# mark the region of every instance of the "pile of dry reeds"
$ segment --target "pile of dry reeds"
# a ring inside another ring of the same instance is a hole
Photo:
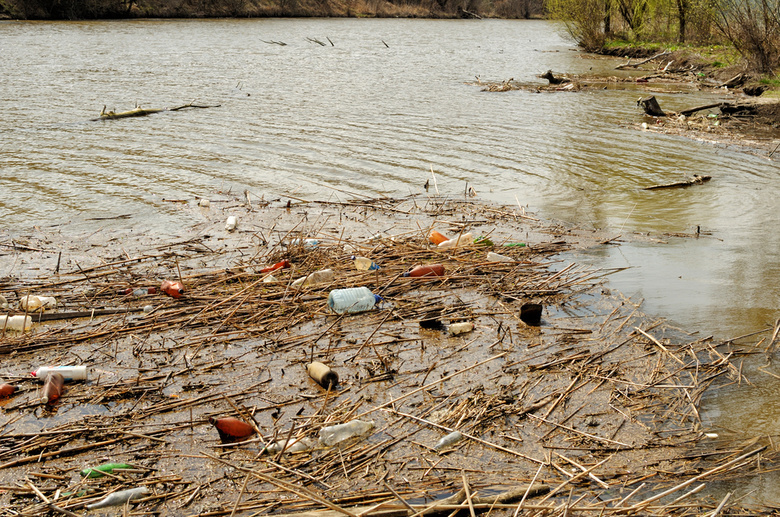
[[[282,205],[229,205],[213,211],[196,234],[130,255],[122,247],[106,247],[100,261],[91,258],[88,244],[68,263],[77,266],[60,273],[61,254],[45,242],[6,243],[6,260],[25,256],[42,264],[39,272],[0,280],[0,291],[11,304],[28,293],[54,295],[60,302],[56,310],[31,314],[36,322],[31,333],[5,333],[0,339],[1,379],[22,385],[20,391],[2,404],[0,431],[0,515],[83,514],[84,508],[117,490],[145,486],[150,491],[124,509],[128,515],[254,515],[279,512],[377,517],[486,512],[519,515],[681,515],[740,511],[727,500],[700,496],[708,481],[766,471],[776,453],[763,442],[726,443],[705,435],[697,407],[712,383],[743,382],[742,372],[732,363],[737,345],[681,339],[679,332],[644,317],[634,302],[605,294],[599,284],[606,273],[564,263],[555,255],[573,247],[612,240],[568,228],[545,225],[520,210],[486,204],[412,198]],[[40,405],[40,384],[26,374],[39,365],[87,364],[90,381],[69,383],[56,405]],[[331,289],[365,285],[384,298],[376,310],[336,316],[325,303]],[[316,442],[321,428],[354,420],[374,423],[368,435],[327,447]],[[249,423],[255,434],[246,441],[222,444],[210,420],[231,416]],[[433,227],[452,236],[471,232],[488,240],[442,251],[426,239]],[[164,278],[183,282],[184,297],[118,295],[125,288],[157,287]],[[324,390],[307,375],[306,364],[324,362],[340,375],[337,387]],[[326,284],[295,289],[292,280],[329,267],[336,279]],[[445,276],[414,278],[401,276],[417,264],[443,264]],[[531,303],[545,307],[541,326],[520,320],[520,306]],[[297,453],[265,449],[269,443],[307,439],[313,446]],[[79,471],[110,461],[126,465],[99,478],[80,477]],[[358,272],[350,256],[369,256],[381,269]],[[238,232],[226,233],[219,225],[227,213],[240,213]],[[284,259],[293,267],[274,271],[272,283],[259,270]],[[474,331],[456,335],[446,330],[457,322],[473,322]],[[456,430],[462,438],[439,450],[433,444]],[[511,257],[513,262],[486,261],[488,251]],[[316,247],[303,244],[303,238],[318,239]]]

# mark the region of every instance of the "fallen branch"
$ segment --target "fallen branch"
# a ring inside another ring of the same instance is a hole
[[[664,51],[642,61],[632,64],[630,58],[627,63],[620,65],[615,68],[617,70],[622,70],[628,68],[636,68],[648,62],[664,56],[671,53],[668,51]]]
[[[146,109],[139,106],[131,110],[125,111],[124,112],[106,111],[106,106],[104,106],[98,118],[96,119],[91,119],[94,121],[99,120],[116,119],[145,116],[150,114],[168,111],[176,111],[188,108],[199,108],[203,109],[207,108],[220,107],[220,105],[197,105],[193,102],[191,103],[171,108],[153,109]]]

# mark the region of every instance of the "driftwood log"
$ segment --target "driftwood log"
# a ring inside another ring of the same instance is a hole
[[[711,176],[707,175],[702,175],[694,174],[692,178],[677,182],[666,184],[656,185],[648,187],[643,188],[643,190],[653,190],[675,188],[681,188],[688,187],[693,185],[702,184],[707,181],[711,180]]]

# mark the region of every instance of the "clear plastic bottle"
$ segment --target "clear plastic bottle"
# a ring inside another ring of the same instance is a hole
[[[332,311],[338,314],[349,313],[356,313],[371,310],[382,298],[374,294],[366,287],[355,287],[357,288],[337,289],[330,292],[328,298],[328,305]]]
[[[350,258],[352,259],[357,270],[367,271],[370,270],[376,270],[380,269],[376,263],[370,259],[365,257],[355,256],[354,255]]]
[[[32,319],[30,316],[20,315],[11,316],[5,315],[0,315],[0,331],[1,333],[4,327],[6,331],[14,331],[23,332],[31,329],[32,325]]]
[[[486,257],[488,262],[504,262],[508,263],[511,262],[515,262],[513,258],[493,252],[489,252]]]
[[[86,365],[79,365],[75,366],[59,366],[39,367],[30,374],[41,381],[45,381],[46,377],[51,373],[58,373],[63,376],[65,381],[86,381],[88,378],[88,373]]]
[[[451,446],[460,441],[463,437],[462,433],[458,431],[455,431],[443,437],[434,445],[434,450],[438,451]]]
[[[319,440],[322,445],[327,446],[333,446],[343,441],[356,437],[361,437],[368,434],[374,427],[374,421],[367,422],[358,420],[353,420],[349,422],[322,428],[319,432]]]
[[[472,244],[473,237],[471,233],[465,233],[438,244],[438,247],[442,249],[448,249],[453,248],[459,246],[466,246]]]
[[[323,270],[316,271],[306,276],[296,279],[291,285],[294,287],[304,287],[317,284],[326,283],[331,283],[334,279],[334,272],[330,269],[325,269]]]

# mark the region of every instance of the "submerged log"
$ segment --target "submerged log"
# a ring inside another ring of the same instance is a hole
[[[660,107],[655,97],[656,96],[648,96],[648,97],[637,99],[637,105],[643,108],[646,114],[651,116],[658,117],[662,117],[667,115]]]
[[[711,176],[707,175],[702,175],[694,174],[692,178],[682,181],[666,184],[656,185],[648,187],[643,188],[643,190],[652,190],[674,188],[681,188],[688,187],[692,185],[702,184],[707,181],[711,180]]]

